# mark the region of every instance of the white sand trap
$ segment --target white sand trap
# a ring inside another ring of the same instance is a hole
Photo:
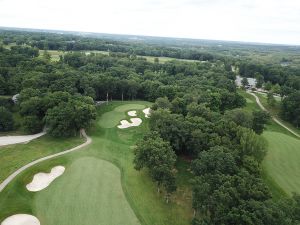
[[[31,215],[25,214],[17,214],[12,216],[11,216],[5,219],[1,224],[2,225],[40,225],[40,224],[39,220],[35,217]]]
[[[143,114],[144,113],[146,118],[149,118],[151,113],[150,110],[150,108],[147,108],[143,110]]]
[[[52,168],[50,173],[37,173],[34,177],[31,183],[30,183],[26,185],[27,190],[34,192],[40,191],[44,189],[50,185],[55,179],[63,174],[65,170],[65,167],[61,166],[57,166],[53,168]]]
[[[137,113],[136,111],[130,111],[129,110],[128,115],[134,117],[132,116],[137,116],[136,112]]]
[[[3,146],[13,144],[25,143],[37,138],[38,138],[46,134],[46,132],[42,132],[37,134],[32,135],[14,136],[1,136],[0,139],[0,146]]]
[[[139,118],[131,118],[130,121],[131,119],[131,123],[126,120],[124,120],[120,121],[121,125],[118,125],[118,128],[123,129],[131,127],[135,127],[140,125],[142,122],[143,121]]]

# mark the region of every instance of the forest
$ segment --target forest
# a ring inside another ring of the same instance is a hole
[[[90,128],[97,117],[95,101],[132,100],[143,100],[153,102],[151,116],[149,120],[149,131],[137,144],[134,154],[134,164],[136,171],[146,169],[160,192],[164,193],[164,198],[168,201],[177,188],[176,181],[177,172],[176,161],[180,156],[188,159],[192,176],[190,183],[192,188],[192,207],[195,213],[191,224],[198,225],[242,224],[247,225],[295,225],[300,223],[300,196],[284,197],[275,200],[262,176],[261,164],[267,153],[267,143],[261,135],[270,119],[269,113],[261,111],[248,112],[241,108],[246,105],[246,100],[239,92],[235,84],[236,73],[231,69],[236,66],[241,76],[257,78],[261,84],[282,98],[280,115],[283,119],[291,122],[296,127],[300,127],[300,66],[293,62],[287,66],[280,66],[283,61],[290,61],[294,53],[290,50],[280,52],[279,61],[272,63],[257,62],[254,55],[243,56],[245,50],[237,44],[228,45],[229,52],[216,50],[213,44],[208,45],[202,50],[198,43],[190,43],[182,46],[169,44],[164,46],[160,43],[123,41],[105,38],[33,32],[9,31],[0,31],[0,131],[22,130],[27,133],[36,133],[46,128],[49,134],[55,137],[64,136],[75,136],[81,128]],[[51,60],[50,50],[59,50],[65,52],[57,62]],[[163,63],[159,61],[162,56],[177,59],[192,59],[196,62],[173,60]],[[83,50],[109,51],[108,55],[97,53],[86,54]],[[152,56],[157,57],[153,63],[140,56]],[[19,93],[16,104],[9,97]]]

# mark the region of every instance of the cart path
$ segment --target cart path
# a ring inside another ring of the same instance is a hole
[[[284,128],[297,137],[300,138],[300,135],[299,135],[295,132],[286,126],[275,117],[273,116],[270,117],[274,120],[272,121],[274,121],[279,125]],[[257,95],[252,92],[247,92],[250,94],[255,97],[256,101],[256,102],[262,110],[268,112],[268,111],[262,104],[259,99]]]
[[[0,185],[0,192],[4,191],[3,190],[14,178],[27,169],[39,163],[56,157],[70,153],[78,150],[89,145],[92,141],[90,137],[88,136],[87,135],[84,129],[83,129],[80,131],[82,136],[86,139],[85,143],[82,144],[71,149],[61,152],[51,155],[38,159],[26,165],[25,165],[17,170],[4,180]]]

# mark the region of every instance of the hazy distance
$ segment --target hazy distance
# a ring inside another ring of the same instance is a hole
[[[87,0],[81,1],[75,0],[0,0],[0,26],[78,31],[120,34],[148,35],[152,36],[179,37],[205,39],[243,41],[300,45],[300,0],[233,0],[229,1],[223,0],[109,0]]]

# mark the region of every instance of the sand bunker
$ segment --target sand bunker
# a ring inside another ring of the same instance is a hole
[[[38,138],[46,134],[45,132],[43,132],[36,134],[32,135],[16,136],[1,136],[0,139],[0,146],[3,146],[13,144],[25,143],[37,138]]]
[[[130,121],[131,119],[131,123],[126,120],[124,120],[120,121],[121,125],[118,125],[118,128],[123,129],[131,127],[135,127],[140,125],[142,122],[143,121],[139,118],[131,118]]]
[[[26,187],[28,191],[35,192],[40,191],[44,189],[50,185],[55,179],[63,174],[65,170],[65,167],[61,166],[57,166],[53,168],[52,168],[50,173],[39,173],[35,175],[31,183],[27,184]]]
[[[12,216],[11,216],[5,219],[1,224],[2,225],[40,225],[40,224],[39,220],[35,217],[31,215],[25,214],[17,214]]]
[[[129,110],[128,115],[134,117],[132,116],[137,116],[136,112],[137,113],[136,111],[130,111]]]
[[[150,108],[147,108],[143,110],[143,114],[144,113],[146,118],[149,118],[151,113],[150,112]]]

